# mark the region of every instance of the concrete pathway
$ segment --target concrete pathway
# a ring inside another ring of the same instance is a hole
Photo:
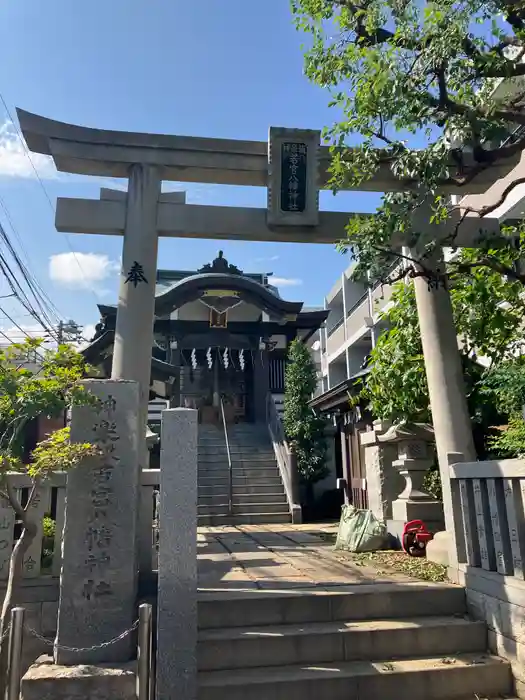
[[[357,565],[347,560],[343,563],[333,551],[332,545],[323,540],[318,533],[336,531],[336,525],[285,525],[251,525],[231,527],[204,527],[198,529],[198,562],[199,588],[201,592],[264,590],[280,590],[308,588],[333,591],[334,587],[372,583],[396,583],[413,580],[406,576],[394,573],[382,574],[375,569]]]

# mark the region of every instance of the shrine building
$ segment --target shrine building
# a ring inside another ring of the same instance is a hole
[[[154,342],[152,353],[150,400],[172,407],[197,408],[201,423],[221,423],[221,397],[227,423],[266,422],[267,395],[272,394],[277,405],[282,403],[285,365],[288,347],[295,337],[308,342],[326,319],[328,312],[321,309],[303,310],[303,302],[285,301],[271,282],[271,273],[244,273],[226,260],[221,250],[216,259],[195,271],[173,270],[158,270],[155,301]],[[99,305],[101,317],[94,339],[83,352],[88,362],[97,367],[103,376],[110,376],[117,309],[116,305]],[[136,285],[143,283],[142,272],[137,268],[127,283]]]

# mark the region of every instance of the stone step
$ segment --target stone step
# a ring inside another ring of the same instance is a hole
[[[256,496],[270,491],[274,493],[284,493],[284,487],[280,478],[268,480],[272,483],[249,483],[233,484],[233,494],[240,499],[243,496],[252,495]],[[216,483],[208,483],[204,484],[199,479],[198,490],[199,497],[207,497],[227,493],[228,489],[228,484],[227,480],[221,479]],[[212,478],[207,480],[213,482]]]
[[[234,498],[233,507],[233,514],[258,514],[262,513],[267,514],[288,514],[289,512],[287,503],[274,503],[267,501],[263,501],[255,503],[238,503]],[[198,515],[215,515],[222,514],[228,507],[227,502],[226,505],[198,505]]]
[[[271,475],[264,476],[260,474],[247,476],[246,474],[241,475],[233,474],[233,486],[256,486],[258,485],[271,487],[282,484],[278,470],[272,470]],[[227,473],[223,476],[210,474],[209,472],[205,474],[199,473],[198,480],[199,489],[202,486],[223,486],[228,484],[229,480]]]
[[[338,587],[331,591],[296,590],[279,594],[257,591],[232,594],[210,594],[199,597],[199,629],[209,629],[296,624],[320,622],[349,622],[353,620],[381,620],[434,616],[462,616],[466,614],[465,590],[456,586],[438,583],[409,582],[400,584],[363,584],[345,587]]]
[[[231,463],[233,468],[262,468],[272,466],[278,466],[275,457],[266,459],[252,459],[246,458],[242,459],[236,458],[232,455]],[[199,458],[198,465],[201,468],[207,468],[212,469],[230,466],[227,458],[223,458],[212,461],[204,460],[204,461]]]
[[[268,442],[270,439],[270,435],[268,430],[264,431],[245,432],[239,431],[232,431],[229,429],[227,433],[230,441],[254,442],[259,441],[263,441]],[[212,432],[198,435],[198,443],[211,441],[224,442],[225,438],[223,430],[212,433]]]
[[[248,460],[259,461],[271,460],[275,461],[276,456],[273,450],[236,450],[232,448],[230,451],[231,460],[244,461]],[[209,462],[228,460],[228,454],[226,450],[213,449],[215,450],[208,452],[198,451],[198,461]]]
[[[307,624],[265,627],[229,628],[217,630],[204,630],[200,632],[198,646],[198,662],[199,670],[207,671],[334,662],[381,659],[396,659],[420,656],[437,656],[448,653],[453,649],[454,653],[483,652],[487,647],[486,624],[448,616],[391,620],[311,623]]]
[[[233,431],[229,429],[227,433],[230,440],[247,441],[267,441],[271,438],[268,430],[264,431],[245,432],[239,431]],[[222,430],[221,431],[205,433],[198,436],[198,442],[214,441],[220,441],[224,442],[225,436]]]
[[[237,453],[231,452],[230,457],[232,463],[248,463],[252,464],[276,463],[276,457],[274,453],[261,453],[257,454],[241,453]],[[225,453],[216,453],[212,455],[198,455],[198,463],[204,465],[208,464],[212,465],[217,464],[228,464],[228,455]]]
[[[266,424],[261,424],[256,427],[252,426],[242,426],[239,424],[227,424],[227,431],[229,435],[254,436],[268,436],[269,432],[268,428]],[[209,430],[199,431],[199,437],[202,436],[224,435],[224,429],[222,424],[219,426],[214,426]]]
[[[234,492],[234,502],[246,504],[265,502],[274,503],[286,503],[287,499],[284,490],[279,491],[262,492],[254,494],[248,493],[238,493]],[[201,495],[199,492],[198,501],[198,505],[215,505],[227,503],[229,497],[227,492],[223,493],[218,493],[214,495]]]
[[[278,477],[280,473],[277,466],[268,466],[264,467],[248,467],[240,468],[232,467],[232,478],[235,479],[243,478],[250,479],[253,477],[265,478],[266,477]],[[211,477],[216,476],[226,478],[228,478],[229,472],[229,468],[211,468],[213,469],[198,467],[198,477]]]
[[[289,513],[266,513],[241,513],[232,516],[226,515],[198,515],[198,526],[201,527],[211,526],[215,527],[226,526],[247,525],[285,523],[291,522],[291,517]]]
[[[204,516],[229,516],[229,508],[228,503],[224,503],[220,505],[206,506],[198,506],[198,522],[201,526],[201,518]]]
[[[264,441],[268,442],[270,439],[269,431],[255,431],[251,432],[233,431],[228,428],[228,439],[231,441],[241,441],[245,442]],[[204,442],[215,441],[224,443],[225,437],[223,430],[219,431],[201,434],[198,437],[198,443]]]
[[[233,673],[229,670],[199,673],[198,700],[291,700],[312,700],[316,698],[334,700],[398,700],[403,697],[412,700],[457,700],[478,695],[483,697],[507,694],[512,688],[510,665],[500,659],[478,653],[394,661],[360,661],[294,666],[245,669]]]

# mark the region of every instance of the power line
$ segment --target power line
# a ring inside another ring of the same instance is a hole
[[[35,338],[29,335],[2,307],[0,307],[0,310],[16,328],[20,330],[25,337],[33,341]],[[14,341],[2,331],[1,331],[0,332],[11,344]],[[35,353],[39,358],[42,362],[44,360],[43,356],[35,351]]]
[[[29,267],[31,263],[29,254],[25,248],[22,238],[15,224],[7,206],[3,198],[0,195],[0,205],[2,208],[13,233],[18,241],[23,254],[24,254],[28,265],[26,268],[28,274],[31,278],[36,289],[41,295],[51,311],[59,319],[62,315],[54,303],[46,293],[35,274],[30,272]]]
[[[31,301],[12,270],[4,255],[0,253],[1,266],[11,288],[16,297],[35,318],[44,325],[47,323],[52,326],[54,322],[51,318],[48,312],[49,307],[41,296],[33,281],[29,272],[19,257],[10,240],[7,234],[0,223],[0,238],[4,241],[16,264],[26,285],[36,304],[45,319],[45,323],[41,319],[39,313],[35,310]],[[50,313],[54,316],[54,312],[51,308]],[[21,294],[24,300],[20,299]],[[19,291],[17,293],[16,287]]]
[[[0,223],[0,239],[3,240],[12,256],[27,286],[42,314],[45,320],[43,320],[39,312],[35,310],[31,301],[21,285],[4,255],[0,251],[0,269],[3,273],[13,294],[24,307],[35,319],[39,324],[46,328],[47,324],[51,329],[54,325],[54,321],[50,317],[38,293],[35,289],[28,270],[20,259],[9,238],[8,234]]]
[[[40,175],[35,165],[22,133],[21,132],[19,127],[14,119],[2,93],[0,91],[0,99],[8,116],[16,131],[32,169],[37,179],[54,216],[55,216],[55,207]],[[71,245],[68,235],[65,233],[65,239],[70,250],[89,290],[90,290],[96,301],[98,304],[98,299],[92,288],[90,287],[84,271],[76,254]]]

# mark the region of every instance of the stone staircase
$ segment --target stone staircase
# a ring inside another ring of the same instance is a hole
[[[291,518],[287,501],[279,470],[266,425],[260,424],[229,425],[228,431],[233,477],[233,513],[229,515],[229,469],[227,452],[223,428],[213,426],[199,425],[198,460],[198,526],[207,526],[290,522]]]
[[[443,584],[409,583],[364,584],[318,591],[312,589],[203,593],[198,601],[199,637],[197,653],[199,676],[198,700],[359,700],[400,700],[459,700],[507,697],[513,688],[509,663],[487,654],[487,634],[485,624],[467,619],[464,589]]]

